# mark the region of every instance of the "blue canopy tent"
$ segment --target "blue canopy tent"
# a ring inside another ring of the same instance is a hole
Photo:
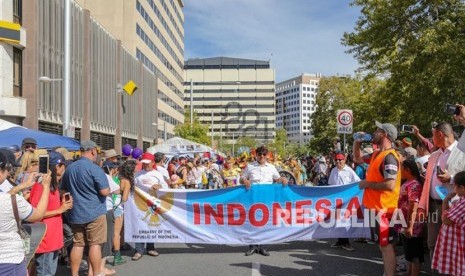
[[[72,138],[40,131],[30,129],[17,125],[11,123],[7,121],[0,119],[0,147],[7,147],[13,145],[17,145],[21,146],[22,140],[27,137],[34,138],[37,142],[38,148],[51,149],[55,147],[63,147],[71,151],[75,151],[80,149],[80,142],[77,140]]]

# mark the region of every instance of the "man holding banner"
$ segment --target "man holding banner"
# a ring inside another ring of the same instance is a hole
[[[152,190],[165,189],[169,189],[168,185],[165,181],[163,175],[154,168],[155,163],[155,159],[153,154],[146,152],[141,156],[141,162],[143,167],[141,171],[136,174],[135,179],[135,186],[139,188],[145,192],[150,194]],[[133,261],[138,261],[143,255],[145,248],[145,243],[135,243],[135,253],[132,258]],[[154,247],[154,243],[147,243],[147,255],[154,257],[158,256],[159,254]]]
[[[251,185],[282,183],[284,187],[287,184],[287,180],[285,177],[281,177],[277,170],[275,166],[267,162],[267,158],[268,150],[265,146],[261,146],[256,149],[256,161],[250,164],[248,164],[240,180],[243,185],[249,190]],[[254,253],[258,253],[264,256],[269,256],[270,254],[267,250],[260,245],[249,245],[249,250],[244,254],[247,256],[253,255]]]
[[[394,125],[387,123],[383,123],[376,122],[377,129],[373,136],[373,143],[378,145],[379,149],[372,154],[370,165],[366,173],[366,179],[361,181],[359,185],[360,189],[364,189],[363,200],[363,206],[376,214],[376,225],[370,225],[370,227],[373,239],[378,243],[383,257],[385,276],[395,276],[396,264],[394,245],[396,238],[396,233],[394,229],[390,224],[393,215],[398,203],[401,182],[399,157],[396,151],[392,148],[392,144],[397,137],[397,130]],[[353,150],[354,162],[363,162],[360,149],[362,140],[355,140]]]

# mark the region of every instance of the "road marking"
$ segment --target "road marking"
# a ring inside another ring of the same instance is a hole
[[[345,256],[334,254],[330,254],[326,253],[325,255],[329,256],[338,257],[344,258],[352,260],[357,260],[369,262],[377,264],[383,264],[383,261],[370,260],[362,258],[352,257]]]
[[[252,263],[252,274],[250,275],[255,276],[261,276],[260,267],[260,263],[254,263],[256,262]]]

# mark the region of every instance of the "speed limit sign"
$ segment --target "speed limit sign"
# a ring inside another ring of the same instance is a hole
[[[353,131],[353,117],[352,110],[344,109],[337,111],[337,133],[340,134],[351,134]]]

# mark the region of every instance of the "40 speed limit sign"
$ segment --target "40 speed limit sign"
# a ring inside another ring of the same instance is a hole
[[[337,111],[337,133],[340,134],[351,134],[353,131],[353,115],[352,110],[344,109],[342,109]]]

